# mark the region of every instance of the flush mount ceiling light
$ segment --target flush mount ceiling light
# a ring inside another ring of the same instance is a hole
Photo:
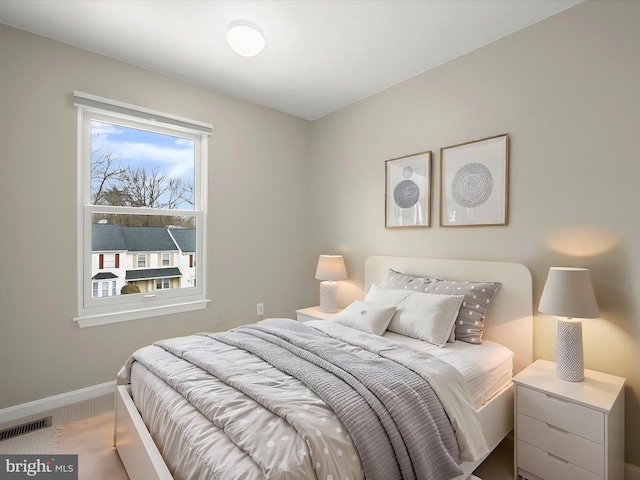
[[[228,43],[233,50],[241,56],[250,57],[257,55],[262,51],[265,45],[265,39],[261,30],[255,25],[246,21],[238,21],[232,23],[229,27],[226,38]]]

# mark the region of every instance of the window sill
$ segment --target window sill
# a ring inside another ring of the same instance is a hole
[[[140,319],[204,309],[211,300],[206,299],[194,301],[154,307],[150,307],[104,314],[87,314],[79,316],[73,319],[78,324],[80,328],[90,327]]]

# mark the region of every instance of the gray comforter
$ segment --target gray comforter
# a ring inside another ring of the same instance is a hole
[[[406,479],[451,479],[461,474],[458,434],[449,420],[451,409],[445,410],[437,394],[418,368],[412,368],[411,362],[402,360],[404,351],[398,353],[380,338],[368,340],[364,334],[356,334],[357,341],[347,341],[353,334],[346,332],[340,340],[341,327],[327,333],[292,320],[272,319],[253,325],[243,326],[228,332],[199,334],[195,336],[163,341],[135,353],[124,367],[121,376],[126,381],[133,363],[137,360],[188,399],[215,424],[215,408],[210,405],[221,401],[213,397],[207,400],[198,395],[198,382],[193,386],[177,378],[174,369],[184,361],[204,371],[242,393],[275,415],[292,424],[307,446],[308,452],[297,456],[320,478],[357,478],[352,461],[341,464],[342,458],[319,462],[331,451],[337,451],[341,457],[348,448],[340,444],[334,449],[318,442],[314,435],[326,442],[330,431],[339,431],[344,426],[361,462],[365,478],[385,480]],[[279,392],[286,396],[284,381],[265,389],[257,388],[254,376],[241,374],[235,361],[220,361],[222,353],[229,349],[255,357],[293,378],[322,400],[335,414],[335,422],[324,433],[321,427],[305,430],[290,418],[296,417],[277,403]],[[337,475],[327,475],[322,466],[328,463],[341,472]],[[262,468],[265,477],[278,478],[277,469]],[[255,451],[248,452],[252,458],[268,453]],[[280,478],[302,478],[284,474]],[[171,355],[175,360],[165,359],[162,355]],[[232,440],[238,446],[245,440]]]

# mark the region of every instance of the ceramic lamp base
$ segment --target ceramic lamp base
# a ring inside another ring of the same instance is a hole
[[[320,285],[320,311],[324,313],[334,313],[338,311],[337,302],[337,282],[329,281],[323,281]]]
[[[582,321],[557,319],[556,369],[557,377],[563,380],[573,382],[579,382],[584,380],[584,363],[583,354],[582,325]]]

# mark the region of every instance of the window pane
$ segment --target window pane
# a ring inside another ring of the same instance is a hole
[[[95,205],[103,205],[176,209],[194,209],[195,140],[92,120],[91,125],[91,202]]]
[[[108,214],[94,213],[92,217],[92,264],[91,279],[93,283],[93,296],[105,297],[111,295],[120,295],[124,293],[141,293],[158,290],[195,287],[196,267],[192,258],[196,258],[196,217],[180,217],[155,215]],[[111,288],[106,290],[101,286],[100,296],[97,291],[97,280],[111,283]],[[101,254],[105,260],[101,265],[99,259]],[[120,261],[115,263],[116,253]],[[125,284],[129,287],[122,292]],[[108,263],[107,258],[113,259]]]

